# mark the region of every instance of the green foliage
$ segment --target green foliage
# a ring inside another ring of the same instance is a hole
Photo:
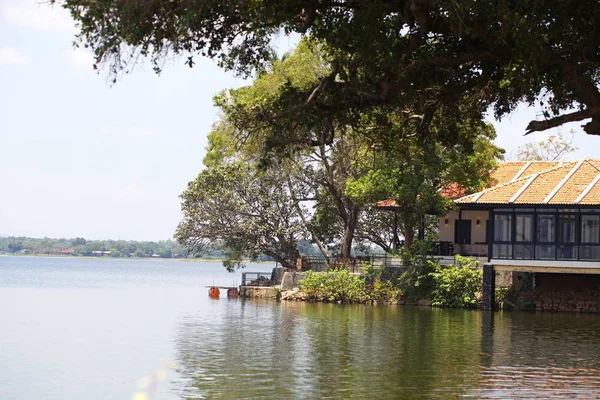
[[[101,240],[87,240],[83,238],[64,239],[16,237],[0,237],[0,252],[14,252],[25,251],[29,254],[88,256],[96,255],[92,251],[111,252],[102,254],[114,257],[149,257],[156,254],[163,258],[186,258],[188,254],[187,249],[176,242],[171,240],[153,242],[147,241]],[[223,258],[223,254],[218,249],[212,248],[207,253],[207,257],[218,258]]]
[[[411,248],[401,247],[401,255],[404,266],[403,271],[397,281],[399,286],[402,290],[406,300],[410,302],[417,301],[423,299],[430,299],[433,287],[433,279],[431,274],[435,269],[437,265],[434,259],[430,256],[433,239],[431,236],[422,241],[416,240]]]
[[[387,142],[382,146],[377,134],[373,136],[365,132],[380,132],[382,123],[388,132],[402,133],[407,129],[402,119],[391,113],[379,110],[361,114],[359,124],[349,124],[344,120],[335,120],[308,113],[287,113],[285,127],[297,126],[291,138],[282,135],[282,126],[267,118],[256,118],[257,109],[265,115],[274,110],[283,112],[288,105],[278,104],[280,97],[301,93],[327,76],[333,68],[325,45],[310,39],[303,39],[294,51],[281,60],[274,60],[270,68],[259,74],[251,85],[222,93],[214,99],[223,112],[220,122],[213,127],[204,163],[208,168],[198,177],[203,179],[203,205],[212,202],[226,203],[235,197],[236,189],[225,193],[207,188],[209,174],[218,174],[234,165],[246,165],[246,170],[235,169],[238,183],[228,183],[232,188],[249,182],[242,175],[253,175],[251,184],[262,189],[254,191],[252,200],[262,205],[259,196],[268,190],[269,185],[289,186],[289,196],[279,196],[284,206],[295,210],[305,236],[318,245],[323,255],[339,253],[343,257],[351,257],[353,242],[372,242],[390,251],[390,233],[393,223],[392,215],[375,211],[369,204],[382,199],[393,197],[403,208],[399,227],[409,248],[417,227],[428,214],[444,212],[451,203],[439,195],[439,190],[451,182],[456,182],[467,190],[473,191],[482,188],[501,151],[491,142],[495,135],[493,128],[483,122],[466,118],[461,122],[460,145],[444,146],[434,142],[425,144],[410,127],[411,135],[400,140]],[[189,241],[197,229],[191,228],[181,237],[194,247],[199,243],[199,237]],[[242,246],[229,241],[227,246],[239,251],[254,248],[247,242]],[[445,119],[436,119],[433,125],[438,132],[445,129]],[[215,230],[203,240],[227,239]],[[201,226],[205,232],[211,227],[224,225],[212,223]],[[266,214],[265,208],[257,207],[254,214]],[[201,212],[205,205],[194,210],[198,216]],[[211,221],[214,217],[203,217],[203,221]],[[240,217],[236,222],[250,220]],[[230,182],[223,175],[222,182]],[[304,101],[300,96],[293,101]]]
[[[469,193],[483,189],[490,178],[490,173],[503,155],[503,151],[493,144],[492,140],[496,137],[494,129],[489,125],[481,122],[466,125],[460,134],[468,137],[476,135],[472,142],[467,141],[451,146],[444,146],[439,143],[424,143],[416,137],[407,138],[384,144],[376,156],[373,167],[365,174],[355,179],[349,180],[346,191],[349,197],[362,202],[374,202],[384,199],[393,199],[399,207],[398,213],[400,230],[408,247],[412,246],[412,240],[423,219],[430,215],[443,215],[452,205],[450,200],[440,195],[440,189],[450,185]],[[401,130],[405,128],[391,123],[389,130]],[[431,128],[442,129],[436,121]]]
[[[368,283],[373,282],[377,279],[382,275],[382,269],[375,267],[372,263],[368,263],[361,266],[361,271],[363,276],[366,280]]]
[[[245,266],[243,262],[240,258],[238,253],[238,255],[229,255],[228,258],[224,259],[222,263],[225,269],[229,272],[234,272],[236,269],[240,269],[245,267]]]
[[[403,296],[403,292],[398,285],[395,285],[392,281],[379,279],[376,279],[373,285],[371,292],[371,297],[372,299],[380,302],[397,301]]]
[[[19,240],[15,239],[9,239],[7,247],[9,252],[14,253],[15,253],[23,249],[23,242]]]
[[[495,304],[498,305],[504,301],[508,296],[511,289],[511,286],[496,286],[495,289]]]
[[[272,138],[284,141],[323,125],[327,119],[354,125],[361,123],[362,112],[383,108],[403,119],[402,125],[416,127],[416,133],[423,140],[439,141],[449,145],[460,141],[465,116],[481,121],[491,106],[497,117],[508,115],[521,101],[542,106],[545,120],[530,122],[528,131],[539,131],[570,122],[596,117],[584,127],[589,134],[600,133],[597,107],[600,61],[598,44],[600,8],[595,0],[536,1],[424,0],[320,2],[299,2],[294,0],[227,2],[220,1],[108,0],[50,0],[68,9],[78,25],[77,43],[92,48],[99,64],[107,65],[112,75],[131,70],[140,55],[151,57],[157,73],[172,53],[184,55],[185,63],[191,67],[197,54],[214,58],[224,67],[248,76],[254,69],[260,75],[273,70],[274,52],[270,44],[278,34],[310,34],[312,39],[324,47],[329,67],[320,80],[292,81],[275,94],[266,91],[264,103],[254,110],[255,121],[268,121],[281,128],[280,135]],[[436,117],[448,121],[443,131],[428,129]],[[562,110],[576,110],[567,117],[552,119]]]
[[[364,279],[358,276],[350,274],[349,270],[343,269],[326,272],[316,272],[308,271],[299,284],[300,288],[306,295],[308,300],[331,302],[354,303],[359,303],[368,299],[367,288]]]
[[[242,266],[240,259],[245,258],[254,258],[262,254],[272,257],[283,265],[291,267],[299,255],[296,243],[305,236],[296,205],[290,193],[292,184],[285,175],[273,170],[259,171],[242,162],[234,162],[202,170],[195,181],[190,182],[186,191],[181,195],[183,218],[177,229],[175,236],[179,242],[195,253],[201,253],[208,244],[218,244],[227,249],[229,261],[223,264],[228,269]]]
[[[446,267],[437,265],[434,272],[431,273],[434,283],[434,287],[432,293],[432,305],[441,307],[464,308],[475,308],[480,307],[481,301],[483,270],[469,258],[458,256],[456,258],[457,264]]]

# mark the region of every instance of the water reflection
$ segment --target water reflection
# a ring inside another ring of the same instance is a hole
[[[495,314],[487,313],[494,318],[487,318],[484,313],[482,332],[482,363],[479,384],[470,390],[467,397],[482,398],[596,398],[600,397],[600,319],[594,315],[560,314],[503,313]]]
[[[517,313],[485,313],[472,311],[427,309],[404,307],[345,306],[288,302],[281,303],[238,300],[226,302],[224,312],[211,315],[191,316],[180,322],[177,344],[181,379],[173,383],[174,389],[184,398],[394,398],[451,397],[502,398],[596,397],[600,386],[599,361],[600,320],[597,316]]]

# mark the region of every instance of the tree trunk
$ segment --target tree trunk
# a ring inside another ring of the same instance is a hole
[[[299,256],[300,258],[300,253],[297,253],[296,257],[292,259],[283,257],[279,254],[275,252],[267,251],[265,251],[264,254],[271,257],[277,262],[284,268],[289,269],[295,269],[296,267],[296,261]],[[287,255],[293,257],[293,253],[292,255]]]
[[[404,227],[404,233],[403,231],[404,239],[404,244],[406,248],[411,248],[412,244],[413,244],[414,232],[414,227],[410,224],[405,224]]]
[[[341,249],[341,254],[340,254],[343,259],[348,259],[351,257],[352,247],[355,232],[358,219],[358,211],[357,207],[352,207],[349,211],[347,220],[345,224],[344,234]]]

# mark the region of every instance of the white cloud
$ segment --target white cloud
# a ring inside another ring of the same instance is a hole
[[[75,50],[67,52],[69,58],[74,66],[85,69],[92,70],[94,65],[95,61],[93,54],[86,50],[82,49],[75,49]]]
[[[0,65],[13,65],[26,64],[30,63],[30,59],[23,54],[18,50],[14,48],[0,48]]]
[[[2,7],[2,14],[3,20],[7,23],[19,26],[43,30],[66,31],[74,31],[75,25],[67,10],[63,9],[60,5],[50,6],[48,2],[44,2],[39,0],[15,0]]]

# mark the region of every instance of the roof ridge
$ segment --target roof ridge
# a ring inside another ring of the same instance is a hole
[[[600,173],[595,176],[595,177],[586,187],[580,194],[576,199],[574,202],[575,204],[579,204],[589,193],[592,189],[598,182],[600,179]]]
[[[526,181],[530,179],[531,175],[520,178],[515,181],[507,182],[502,184],[496,185],[478,192],[459,198],[455,200],[457,202],[468,197],[477,195],[481,193],[481,194],[478,198],[485,193],[491,192],[491,191],[499,189],[506,186],[516,184],[520,182]],[[565,161],[563,164],[562,161],[559,165],[552,167],[546,170],[540,172],[536,174],[536,178],[541,175],[551,172],[558,169],[567,167],[575,161]]]
[[[593,162],[590,161],[595,161],[599,163],[600,163],[600,159],[595,159],[586,157],[582,159],[585,163],[590,165],[591,166],[599,172],[600,172],[600,167],[596,166]]]
[[[561,180],[550,192],[542,201],[543,205],[549,203],[552,199],[569,180],[579,169],[584,163],[586,159],[582,159],[577,161],[577,162],[565,176]]]

